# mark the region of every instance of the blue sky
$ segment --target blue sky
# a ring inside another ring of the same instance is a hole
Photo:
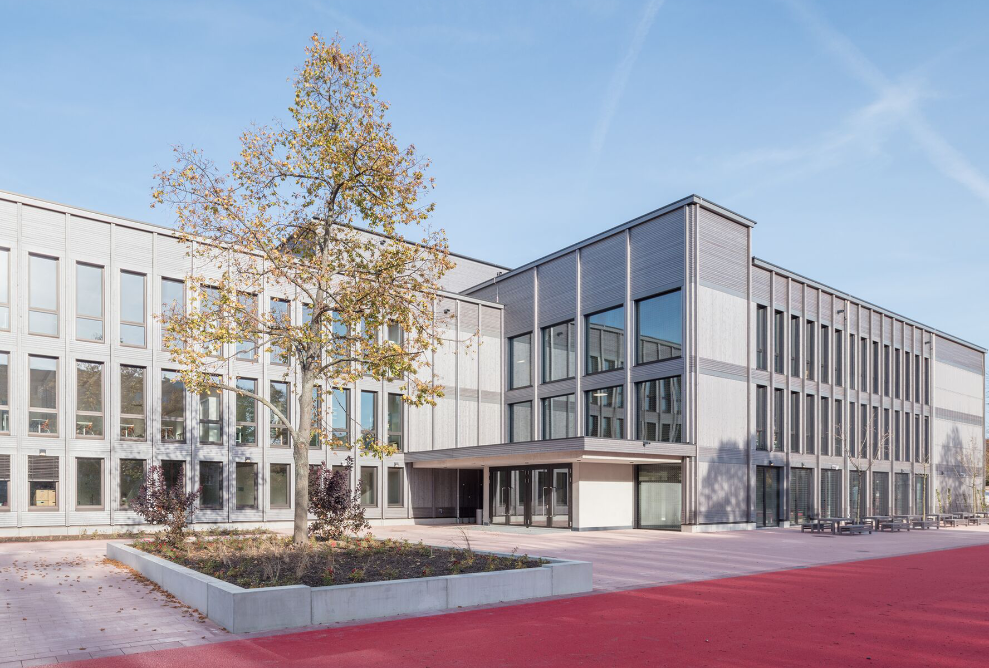
[[[984,255],[989,239],[989,2],[839,2],[674,0],[638,2],[207,2],[0,2],[0,188],[162,224],[171,223],[167,211],[148,209],[154,167],[170,162],[170,144],[197,145],[221,163],[233,157],[242,128],[283,116],[291,99],[289,79],[313,30],[370,44],[382,69],[381,94],[391,102],[395,133],[434,161],[436,218],[456,251],[512,267],[694,192],[758,221],[754,234],[754,254],[982,345],[989,345],[985,292],[989,271]]]

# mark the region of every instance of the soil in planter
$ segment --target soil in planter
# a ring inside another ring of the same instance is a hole
[[[271,536],[250,536],[202,540],[195,537],[176,547],[160,540],[135,542],[135,547],[213,577],[247,588],[303,584],[313,587],[538,567],[546,562],[523,555],[503,557],[476,553],[468,549],[442,548],[404,541],[380,540],[369,538],[294,545],[290,539]]]

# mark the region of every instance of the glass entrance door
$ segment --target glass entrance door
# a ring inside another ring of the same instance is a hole
[[[640,465],[636,467],[636,480],[637,494],[636,501],[637,513],[636,524],[637,528],[650,529],[680,530],[681,524],[682,492],[682,464],[678,463]]]
[[[758,527],[774,527],[779,525],[780,468],[758,466],[756,478],[756,521]]]
[[[512,524],[525,525],[525,512],[526,490],[523,480],[524,472],[514,469],[494,469],[491,476],[493,501],[492,506],[492,522],[496,524]]]
[[[492,522],[498,524],[567,528],[571,526],[571,470],[569,465],[545,466],[532,466],[497,469],[491,470]]]

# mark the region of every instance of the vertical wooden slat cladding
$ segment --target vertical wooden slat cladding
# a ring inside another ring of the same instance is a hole
[[[577,268],[576,267],[576,252],[573,252],[540,265],[538,269],[539,317],[539,326],[545,326],[557,323],[575,317]]]
[[[623,232],[589,245],[581,250],[581,287],[582,313],[592,312],[614,306],[623,302],[625,297],[626,255],[626,238]]]
[[[505,336],[510,337],[533,330],[534,276],[534,271],[530,270],[507,278],[499,282],[498,301],[506,306],[504,310]]]
[[[681,208],[630,229],[631,240],[630,247],[631,282],[632,300],[647,296],[676,284],[682,284],[684,275],[685,259],[684,218],[685,209]]]
[[[702,208],[699,212],[699,280],[704,283],[721,287],[743,296],[747,295],[747,277],[749,261],[748,250],[748,228]]]
[[[778,275],[776,275],[774,281],[774,302],[776,307],[783,310],[787,309],[788,303],[788,281],[786,277]]]
[[[771,274],[764,269],[752,267],[752,286],[753,298],[760,302],[768,305],[771,295]]]
[[[0,235],[9,242],[11,240],[16,239],[17,233],[17,208],[16,203],[3,200],[0,200]]]
[[[22,226],[21,231],[22,239],[25,243],[36,247],[62,251],[65,247],[65,215],[48,210],[26,205],[21,208],[22,214]]]
[[[936,361],[946,363],[981,375],[983,373],[984,355],[980,352],[943,338],[939,338],[936,347]]]

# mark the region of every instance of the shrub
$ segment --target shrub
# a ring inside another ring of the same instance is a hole
[[[370,527],[364,515],[364,510],[360,502],[360,487],[351,492],[347,470],[332,471],[323,464],[309,468],[309,511],[316,517],[309,527],[309,536],[322,540],[338,539],[349,533],[356,534]]]
[[[178,485],[170,487],[167,483],[161,466],[149,466],[146,478],[135,498],[130,501],[129,507],[147,522],[154,525],[163,525],[167,527],[166,538],[170,543],[175,544],[182,541],[184,531],[189,522],[194,503],[199,498],[199,491],[187,492]]]

